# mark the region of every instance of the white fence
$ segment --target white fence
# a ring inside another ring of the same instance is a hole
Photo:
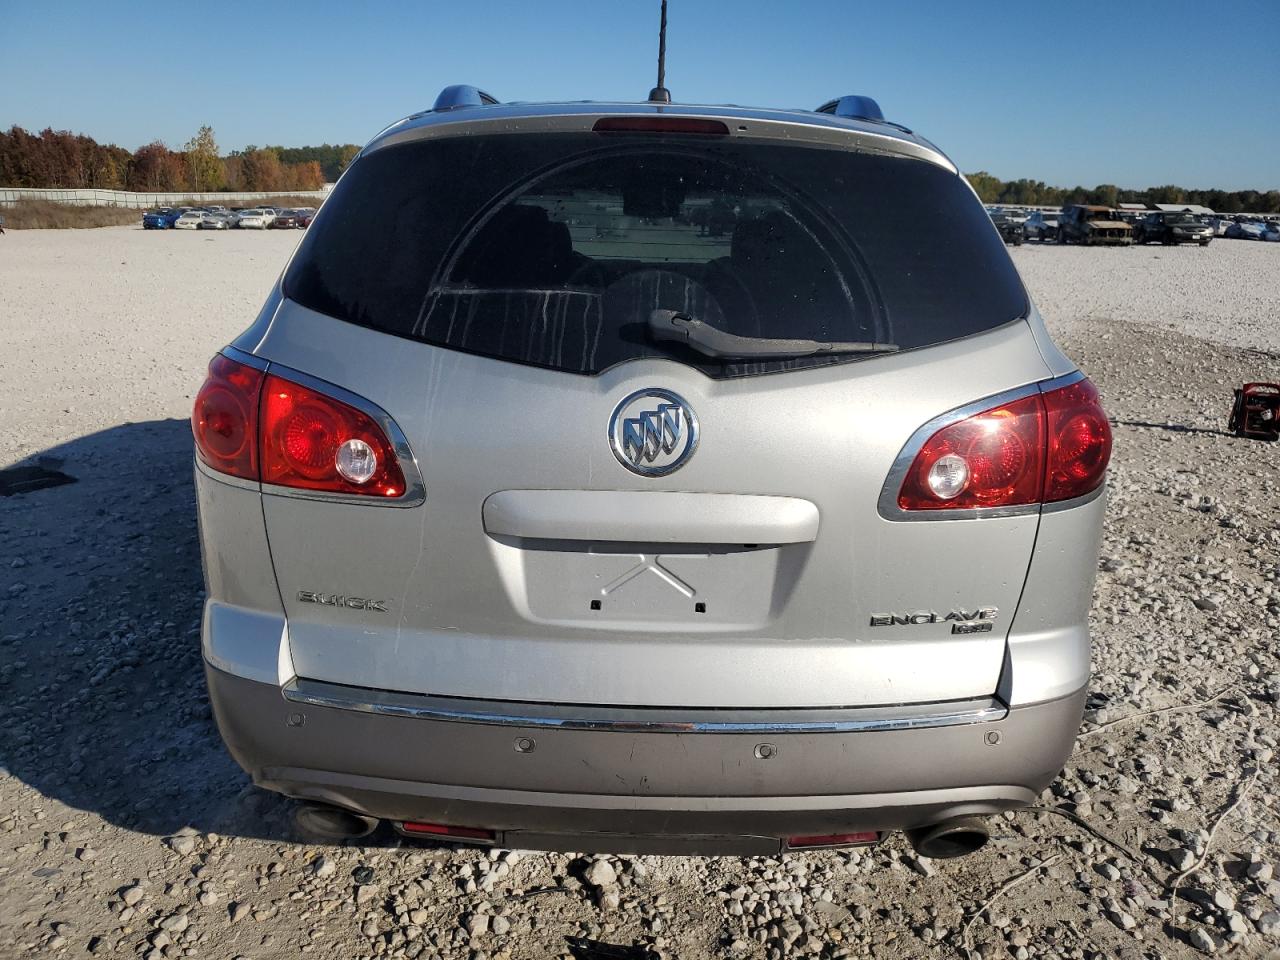
[[[93,189],[45,189],[0,187],[0,206],[9,206],[21,199],[35,199],[72,205],[111,206],[142,209],[156,206],[177,204],[189,201],[227,205],[231,203],[253,203],[276,197],[304,197],[322,200],[333,187],[327,183],[323,189],[316,191],[238,192],[217,192],[195,193],[191,192],[149,193]]]

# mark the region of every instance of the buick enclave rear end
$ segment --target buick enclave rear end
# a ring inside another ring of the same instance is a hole
[[[195,406],[196,480],[207,585],[203,641],[212,706],[228,748],[259,785],[311,803],[312,823],[355,833],[385,819],[409,834],[518,847],[597,851],[756,854],[867,842],[906,828],[924,853],[942,857],[981,845],[981,816],[1033,802],[1071,752],[1089,677],[1089,612],[1111,435],[1094,387],[1052,343],[983,207],[952,164],[929,143],[891,124],[841,113],[628,104],[500,105],[479,101],[396,123],[363,149],[327,200],[255,323],[215,359]]]

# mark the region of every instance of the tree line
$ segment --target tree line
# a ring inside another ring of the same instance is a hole
[[[48,129],[34,134],[16,125],[0,135],[0,186],[44,188],[92,188],[155,192],[181,192],[315,190],[336,179],[361,149],[353,144],[294,147],[248,146],[221,156],[212,128],[204,126],[178,151],[157,140],[131,152],[114,144],[100,144],[86,135]],[[984,171],[965,175],[983,202],[1051,206],[1079,203],[1186,203],[1203,205],[1222,213],[1280,213],[1280,190],[1197,190],[1168,185],[1138,190],[1109,185],[1063,188],[1028,179],[1005,181]]]
[[[360,149],[354,145],[328,145],[296,148],[248,146],[221,156],[212,128],[204,126],[180,149],[172,149],[158,139],[131,152],[114,144],[101,144],[86,135],[48,129],[35,134],[15,125],[6,132],[0,130],[0,186],[43,188],[91,188],[154,192],[273,191],[311,191],[336,178]]]
[[[1079,186],[1068,188],[1047,186],[1044,182],[1022,179],[1007,182],[983,171],[965,175],[983,202],[1043,206],[1062,206],[1068,204],[1099,204],[1114,207],[1121,203],[1161,203],[1202,205],[1220,213],[1280,213],[1280,190],[1260,191],[1255,190],[1227,191],[1213,189],[1199,190],[1167,185],[1137,190],[1105,184],[1090,188]]]

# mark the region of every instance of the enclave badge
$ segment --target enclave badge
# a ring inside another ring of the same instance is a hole
[[[989,632],[991,628],[991,621],[995,620],[998,614],[998,607],[981,607],[971,612],[963,610],[952,610],[944,615],[933,611],[923,611],[900,614],[873,614],[870,619],[870,627],[901,626],[944,623],[953,623],[953,633],[966,633]]]

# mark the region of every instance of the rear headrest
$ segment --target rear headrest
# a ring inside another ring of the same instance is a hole
[[[514,204],[499,210],[472,239],[460,257],[452,279],[490,289],[536,289],[557,283],[554,250],[558,239],[545,209],[539,206]]]

